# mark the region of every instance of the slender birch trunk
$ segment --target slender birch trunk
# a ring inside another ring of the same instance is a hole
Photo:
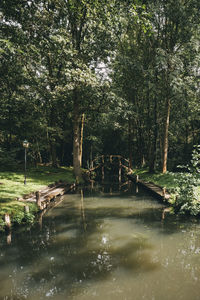
[[[129,157],[130,167],[132,170],[133,164],[133,152],[132,154],[133,150],[132,144],[133,142],[133,133],[132,122],[131,118],[129,118],[128,127],[128,141]]]
[[[164,131],[163,146],[163,156],[162,169],[162,173],[166,173],[167,169],[167,165],[168,149],[168,135],[169,127],[170,111],[170,99],[167,99],[166,104],[166,115],[164,127]]]
[[[83,144],[83,134],[84,126],[85,118],[85,114],[83,113],[81,117],[81,123],[80,138],[80,154],[79,152],[80,158],[80,165],[82,168],[82,154],[83,150],[82,152]]]

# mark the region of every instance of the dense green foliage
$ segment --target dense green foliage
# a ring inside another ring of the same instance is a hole
[[[141,179],[147,182],[152,182],[158,185],[167,189],[171,196],[169,200],[169,204],[173,206],[175,212],[181,214],[200,215],[200,153],[200,146],[195,146],[192,154],[192,158],[190,162],[187,166],[181,166],[181,169],[185,172],[177,172],[175,173],[171,172],[167,172],[164,174],[158,172],[153,174],[149,173],[146,169],[137,169],[133,172],[138,175]]]
[[[84,126],[83,155],[83,163],[86,167],[88,161],[97,154],[123,154],[131,159],[133,165],[140,166],[146,164],[151,172],[167,163],[167,151],[169,160],[169,168],[173,169],[179,164],[189,160],[193,145],[199,143],[199,126],[200,122],[198,102],[199,97],[199,3],[195,0],[186,1],[178,0],[175,5],[173,1],[139,1],[133,4],[128,1],[109,0],[104,2],[97,0],[93,1],[61,0],[14,1],[2,0],[0,6],[1,11],[0,52],[1,57],[0,68],[1,83],[0,92],[1,123],[0,146],[0,165],[6,168],[15,166],[23,160],[22,140],[26,138],[30,141],[29,162],[51,162],[55,166],[59,164],[74,165],[76,169],[81,167],[82,154],[81,126]],[[85,113],[85,122],[80,123]]]
[[[200,212],[200,163],[199,165],[200,159],[200,146],[196,146],[192,154],[192,158],[190,163],[186,168],[188,172],[186,173],[182,173],[179,179],[176,183],[177,183],[178,188],[176,189],[178,194],[176,198],[175,205],[175,210],[179,212],[180,213],[189,213],[192,215],[198,215]]]
[[[108,0],[29,0],[1,0],[0,5],[1,26],[0,31],[0,161],[1,169],[9,170],[23,167],[24,153],[22,142],[25,138],[31,143],[28,152],[28,164],[47,163],[51,162],[54,167],[61,165],[73,166],[77,181],[81,176],[81,166],[88,167],[95,156],[103,154],[120,154],[130,159],[131,165],[135,167],[145,166],[151,172],[158,170],[164,173],[177,170],[178,165],[190,162],[193,146],[200,143],[200,116],[199,99],[200,94],[199,77],[200,63],[199,54],[200,47],[199,32],[200,2],[196,0],[170,0],[130,1]]]

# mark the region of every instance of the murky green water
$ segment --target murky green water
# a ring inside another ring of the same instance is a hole
[[[44,216],[40,223],[29,230],[22,228],[15,230],[12,234],[12,244],[7,244],[6,236],[2,235],[0,242],[0,299],[8,300],[15,299],[66,299],[83,300],[98,299],[107,300],[174,299],[179,300],[200,299],[200,222],[195,220],[185,221],[172,216],[166,216],[163,221],[162,217],[163,205],[146,194],[139,193],[136,197],[135,192],[122,191],[121,194],[117,191],[104,188],[104,192],[101,188],[94,190],[89,188],[72,195],[65,195],[62,202]]]

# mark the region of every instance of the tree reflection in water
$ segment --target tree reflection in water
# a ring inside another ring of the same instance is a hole
[[[145,194],[129,192],[119,194],[118,189],[113,188],[110,195],[110,188],[104,187],[104,192],[90,189],[80,190],[77,194],[64,196],[61,203],[41,218],[39,223],[28,230],[24,228],[18,228],[12,234],[12,243],[8,245],[4,236],[1,236],[0,263],[0,280],[1,284],[0,299],[42,299],[48,297],[54,299],[127,299],[141,299],[188,299],[189,295],[193,299],[198,299],[200,271],[198,266],[200,262],[200,230],[199,222],[180,220],[173,216],[168,216],[162,221],[162,214],[163,206]]]

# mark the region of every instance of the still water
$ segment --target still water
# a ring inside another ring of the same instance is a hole
[[[88,187],[73,194],[69,194],[62,197],[54,208],[48,211],[33,228],[19,228],[12,232],[12,242],[8,244],[4,235],[0,235],[0,299],[7,300],[40,299],[105,300],[138,300],[142,299],[153,300],[178,299],[187,300],[200,299],[200,222],[196,220],[186,220],[167,215],[162,219],[163,205],[143,192],[136,194],[134,190],[127,190],[126,185],[120,192],[118,187],[99,186],[92,189]]]

